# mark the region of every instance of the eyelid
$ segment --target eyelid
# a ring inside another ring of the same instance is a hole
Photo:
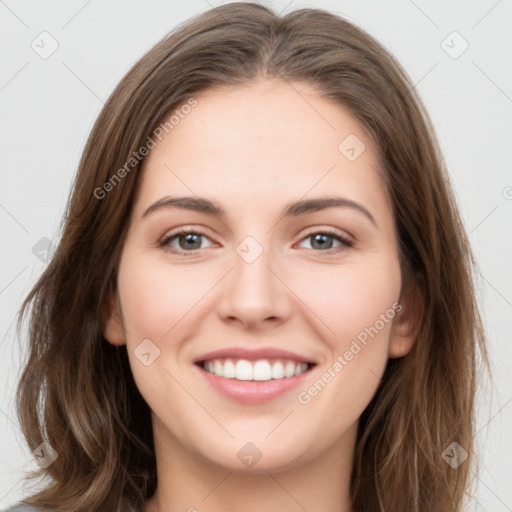
[[[164,235],[157,243],[158,246],[165,249],[170,246],[170,241],[175,238],[181,235],[194,234],[202,236],[211,240],[214,245],[215,243],[207,233],[201,229],[198,229],[191,226],[183,226]],[[196,253],[202,249],[197,249],[190,251],[186,251],[179,249],[169,249],[169,252],[174,253],[185,253],[191,255]]]
[[[345,231],[340,229],[335,228],[318,226],[315,226],[310,229],[302,236],[301,241],[306,237],[318,233],[325,234],[342,239],[343,240],[352,244],[355,244],[355,239],[352,235]]]

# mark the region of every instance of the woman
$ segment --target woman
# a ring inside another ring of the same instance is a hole
[[[367,34],[341,18],[322,10],[302,9],[281,17],[258,4],[238,3],[214,8],[173,31],[137,62],[115,89],[99,116],[83,154],[67,212],[62,239],[52,261],[24,303],[20,321],[30,305],[30,353],[18,390],[19,417],[30,448],[39,452],[48,486],[23,502],[31,507],[73,511],[278,510],[453,512],[461,510],[475,456],[472,442],[477,346],[487,364],[485,340],[472,286],[472,257],[430,121],[406,74],[392,56]]]

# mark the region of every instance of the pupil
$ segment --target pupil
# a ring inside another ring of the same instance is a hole
[[[186,248],[191,248],[193,249],[200,248],[200,241],[198,244],[198,240],[200,235],[194,234],[188,234],[186,235],[182,235],[186,240],[187,243]],[[193,246],[195,241],[196,246]],[[193,239],[195,238],[196,240]]]
[[[327,247],[328,243],[326,243],[326,238],[332,238],[328,235],[321,234],[317,234],[313,236],[314,241],[313,244],[313,248],[315,244],[315,243],[320,242],[319,248],[323,249],[331,247]]]

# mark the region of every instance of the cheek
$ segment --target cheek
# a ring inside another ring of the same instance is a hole
[[[360,338],[364,338],[366,330],[375,326],[379,332],[379,339],[389,338],[392,321],[396,313],[393,306],[399,299],[401,284],[401,274],[398,262],[392,258],[377,258],[373,260],[367,259],[363,262],[352,265],[327,265],[316,269],[314,273],[305,271],[295,273],[295,278],[291,274],[287,277],[293,284],[294,291],[314,314],[326,328],[323,337],[337,353],[345,351],[350,342],[361,334]]]
[[[164,265],[152,262],[150,257],[146,260],[135,255],[127,254],[121,264],[119,274],[119,291],[122,298],[123,315],[128,333],[137,337],[141,336],[161,341],[187,313],[191,311],[215,281],[212,275],[202,277],[197,271],[193,271],[192,267]]]
[[[327,437],[334,437],[358,419],[376,392],[388,360],[388,351],[393,321],[399,309],[398,302],[400,290],[400,268],[392,263],[378,272],[354,271],[339,277],[339,285],[334,285],[331,277],[329,293],[321,293],[320,289],[309,295],[310,305],[330,328],[330,332],[322,339],[329,348],[330,356],[322,365],[322,372],[311,379],[298,391],[297,400],[312,417],[329,418],[328,427],[322,427]]]

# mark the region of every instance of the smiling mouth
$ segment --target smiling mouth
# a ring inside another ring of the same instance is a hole
[[[196,364],[206,371],[218,377],[220,377],[242,381],[264,381],[284,379],[300,375],[311,369],[316,364],[295,361],[287,359],[260,359],[253,361],[245,359],[223,358],[218,358],[205,361],[198,361]]]

